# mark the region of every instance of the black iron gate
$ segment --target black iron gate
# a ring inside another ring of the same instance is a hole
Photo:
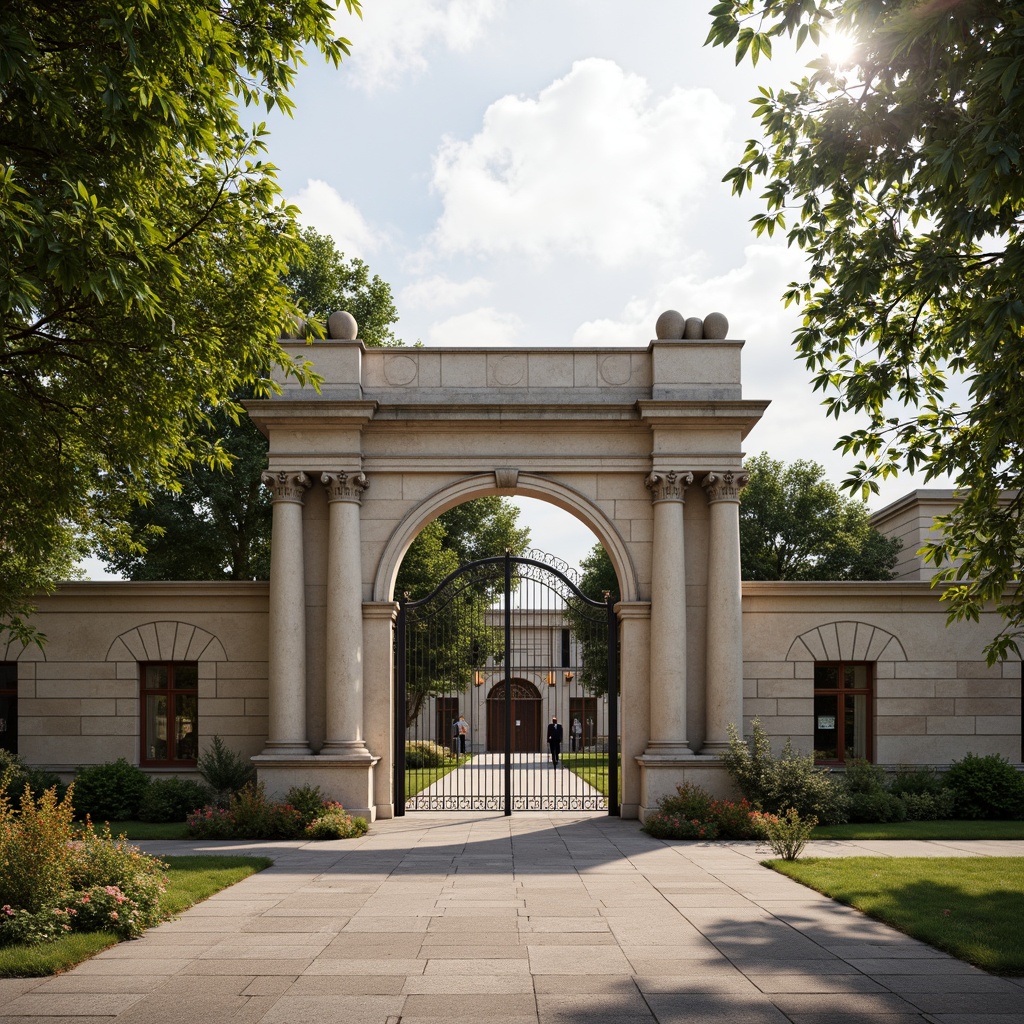
[[[574,571],[554,557],[533,550],[524,556],[498,556],[469,563],[450,575],[426,598],[400,601],[396,647],[395,808],[399,816],[407,810],[600,810],[619,814],[618,658],[617,617],[610,597],[601,602],[582,594]]]

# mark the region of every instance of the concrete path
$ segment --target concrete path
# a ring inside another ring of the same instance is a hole
[[[275,865],[133,941],[117,945],[60,978],[0,981],[0,1022],[110,1021],[126,1024],[257,1024],[434,1024],[491,1020],[505,1024],[785,1024],[1023,1024],[1024,981],[995,978],[931,949],[758,865],[766,851],[755,844],[665,843],[648,838],[635,823],[596,815],[444,815],[422,813],[379,823],[361,840],[324,843],[150,843],[154,853],[269,852]],[[813,854],[1024,855],[1024,843],[874,843],[816,843]]]
[[[513,804],[517,809],[535,811],[601,810],[607,808],[607,798],[580,776],[568,769],[563,762],[554,767],[548,753],[513,753],[511,757],[511,779]],[[485,808],[504,811],[504,753],[476,753],[470,760],[409,799],[405,805],[411,810],[472,810]]]

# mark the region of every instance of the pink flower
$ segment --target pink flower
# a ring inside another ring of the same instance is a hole
[[[111,920],[116,921],[120,918],[116,909],[115,911],[111,911],[110,915],[109,915]]]
[[[5,904],[0,910],[7,916],[14,916],[15,912],[10,905]]]

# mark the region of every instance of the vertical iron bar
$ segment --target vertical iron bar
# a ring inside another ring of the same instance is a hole
[[[512,811],[511,749],[512,745],[512,697],[511,672],[511,553],[506,549],[504,564],[504,668],[505,700],[504,799],[504,815],[510,816]]]
[[[607,683],[608,703],[608,748],[609,770],[608,783],[609,801],[608,812],[610,816],[620,816],[619,795],[619,750],[618,725],[618,624],[614,606],[614,599],[609,595],[606,601],[607,606],[608,640],[608,679]]]
[[[394,746],[394,785],[395,801],[394,816],[405,816],[406,792],[405,780],[406,748],[405,740],[406,726],[407,689],[406,666],[406,613],[404,597],[399,603],[399,609],[396,626],[397,631],[396,646],[397,673]]]

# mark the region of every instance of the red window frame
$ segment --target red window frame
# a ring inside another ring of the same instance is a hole
[[[198,662],[146,662],[140,664],[140,765],[152,767],[195,767],[198,752]]]

